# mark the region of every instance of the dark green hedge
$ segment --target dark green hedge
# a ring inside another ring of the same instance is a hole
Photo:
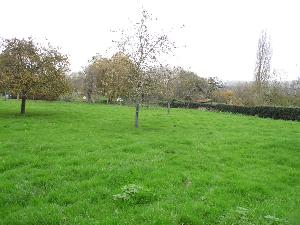
[[[200,103],[194,102],[189,102],[174,100],[172,101],[171,102],[171,107],[174,108],[198,108],[200,107],[205,108],[209,110],[212,110],[224,112],[229,112],[237,114],[241,114],[261,117],[266,118],[280,119],[287,120],[293,120],[300,121],[300,108],[281,107],[265,106],[256,106],[252,107],[221,104]],[[160,102],[161,107],[162,106],[167,106],[167,102]]]

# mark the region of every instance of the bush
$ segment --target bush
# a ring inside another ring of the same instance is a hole
[[[205,108],[209,110],[212,110],[224,112],[229,112],[237,114],[242,114],[246,115],[257,116],[265,118],[279,119],[288,120],[293,120],[300,121],[300,108],[284,107],[261,106],[247,107],[249,106],[241,106],[221,104],[217,104],[201,103],[181,101],[176,100],[172,100],[171,103],[171,107],[174,108]],[[161,107],[162,106],[167,106],[167,102],[160,102]]]
[[[300,121],[300,108],[277,107],[267,106],[262,106],[248,107],[242,106],[228,105],[218,104],[214,106],[214,109],[224,112],[229,112],[248,115],[257,116],[265,118],[281,119],[286,120],[295,120]]]

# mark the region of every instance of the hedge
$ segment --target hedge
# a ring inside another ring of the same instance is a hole
[[[207,110],[211,110],[225,112],[230,112],[236,114],[241,114],[261,117],[266,118],[300,121],[300,108],[284,107],[262,106],[256,106],[252,107],[248,106],[241,106],[221,104],[200,103],[194,102],[190,102],[174,100],[170,102],[172,108],[206,108]],[[167,102],[160,102],[160,106],[167,106]]]

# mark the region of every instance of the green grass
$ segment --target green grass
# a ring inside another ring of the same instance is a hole
[[[222,113],[205,112],[196,110],[172,109],[170,115],[162,108],[142,109],[139,129],[134,129],[134,109],[126,106],[94,105],[56,102],[52,103],[28,101],[27,116],[18,115],[20,102],[14,101],[0,101],[0,224],[168,224],[299,224],[300,186],[300,122],[265,119]],[[128,184],[127,190],[121,190]]]

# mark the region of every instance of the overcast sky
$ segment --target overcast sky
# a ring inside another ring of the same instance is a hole
[[[63,53],[69,54],[72,70],[77,71],[87,64],[88,59],[97,53],[104,55],[106,50],[112,45],[113,34],[109,30],[129,26],[129,21],[136,21],[138,14],[142,7],[152,13],[158,20],[156,28],[168,31],[171,39],[175,41],[180,48],[175,52],[175,56],[168,57],[166,63],[192,70],[202,76],[217,76],[223,80],[252,80],[256,57],[257,42],[262,29],[266,29],[271,36],[273,51],[272,67],[283,72],[282,79],[295,79],[300,76],[300,0],[183,0],[69,0],[0,0],[0,37],[8,38],[15,37],[21,38],[31,36],[40,41],[46,38],[55,46],[60,46]],[[179,28],[184,24],[184,29]]]

